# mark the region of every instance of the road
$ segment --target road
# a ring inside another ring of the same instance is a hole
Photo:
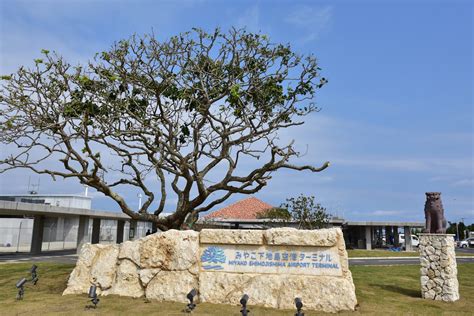
[[[399,258],[394,257],[390,258],[349,258],[349,266],[358,265],[399,265],[416,264],[420,264],[420,259],[417,257],[409,257]],[[474,257],[457,257],[457,263],[474,263]]]
[[[75,250],[64,250],[60,251],[52,251],[43,253],[39,255],[32,255],[28,253],[2,254],[0,254],[0,265],[6,263],[29,262],[33,263],[40,262],[49,262],[71,264],[75,264],[78,257]]]
[[[36,263],[37,262],[49,262],[71,264],[75,264],[78,257],[75,250],[67,250],[63,251],[54,251],[48,252],[38,255],[32,255],[27,253],[9,254],[0,254],[0,265],[5,263],[26,262]],[[392,257],[390,258],[349,258],[349,265],[394,265],[415,264],[419,264],[419,257]],[[457,263],[474,263],[474,256],[470,257],[465,256],[468,254],[474,254],[474,248],[470,248],[466,249],[456,249],[457,255]]]

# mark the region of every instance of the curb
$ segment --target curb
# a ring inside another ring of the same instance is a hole
[[[399,259],[419,259],[419,257],[349,257],[349,260],[380,260]],[[464,259],[468,259],[470,258],[474,259],[474,256],[456,256],[456,258]]]

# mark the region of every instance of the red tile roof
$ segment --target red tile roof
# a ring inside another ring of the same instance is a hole
[[[261,212],[269,209],[273,208],[273,206],[258,199],[254,197],[250,197],[243,200],[241,200],[219,210],[213,212],[204,217],[207,219],[215,219],[219,218],[234,219],[257,219],[256,215]]]

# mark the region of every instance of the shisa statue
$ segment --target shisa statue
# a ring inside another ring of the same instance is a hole
[[[425,213],[426,223],[424,233],[431,233],[442,234],[446,233],[447,222],[444,216],[444,211],[440,195],[440,192],[426,192],[426,200],[424,209]]]

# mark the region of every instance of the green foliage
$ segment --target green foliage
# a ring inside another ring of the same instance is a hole
[[[311,196],[307,197],[302,194],[296,198],[292,198],[286,199],[286,203],[283,203],[280,207],[288,210],[293,220],[299,223],[299,229],[313,229],[322,228],[326,227],[329,222],[331,215],[326,212],[326,208],[322,207],[321,204],[314,202],[315,197]]]
[[[291,220],[291,215],[288,211],[287,209],[281,208],[272,208],[259,213],[255,216],[259,219],[278,219],[287,221]]]
[[[469,231],[468,227],[462,222],[457,223],[453,222],[448,222],[448,227],[446,231],[446,233],[456,235],[458,238],[458,240],[462,240],[468,237],[466,233],[466,231]]]

